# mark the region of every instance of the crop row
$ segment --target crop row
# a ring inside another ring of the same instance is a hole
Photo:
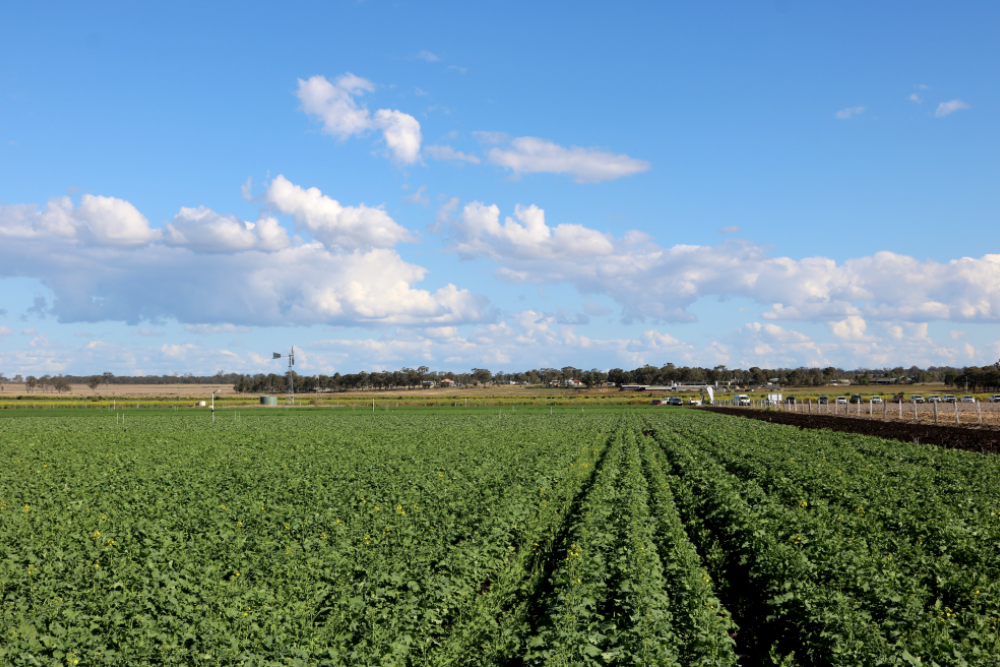
[[[974,475],[970,463],[977,455],[876,441],[872,438],[798,430],[731,418],[687,413],[682,419],[651,419],[656,436],[670,460],[673,481],[688,529],[720,583],[720,594],[741,625],[740,648],[757,655],[792,656],[803,664],[866,665],[914,664],[975,665],[1000,652],[996,624],[1000,588],[997,584],[997,484],[982,473]]]

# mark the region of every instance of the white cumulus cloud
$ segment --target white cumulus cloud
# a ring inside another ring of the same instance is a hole
[[[513,217],[508,216],[501,224],[499,207],[495,205],[488,206],[479,202],[470,202],[450,224],[454,251],[467,256],[486,255],[498,259],[509,257],[536,259],[590,257],[606,255],[613,252],[614,246],[610,236],[576,224],[561,224],[551,228],[545,223],[545,211],[533,205],[526,207],[518,205],[515,209]]]
[[[546,173],[569,174],[579,183],[593,183],[612,180],[647,171],[651,163],[622,154],[615,154],[592,148],[573,147],[567,148],[537,137],[519,137],[512,139],[508,147],[495,147],[489,150],[488,157],[491,163],[510,169],[517,176],[527,173]]]
[[[422,136],[419,122],[412,116],[397,110],[380,109],[372,116],[366,107],[358,102],[357,98],[364,94],[375,90],[374,83],[347,72],[332,83],[323,76],[314,76],[306,80],[298,79],[299,86],[296,93],[306,114],[318,118],[323,124],[324,131],[342,140],[372,130],[380,130],[393,160],[403,164],[412,164],[419,159]]]
[[[414,237],[408,230],[397,223],[382,209],[364,206],[344,206],[314,187],[306,189],[290,182],[282,175],[277,175],[261,196],[262,202],[277,212],[292,216],[297,228],[308,233],[326,246],[350,250],[361,250],[373,248],[391,248],[399,243],[413,241]]]
[[[182,207],[171,222],[164,226],[164,242],[169,245],[187,247],[197,251],[214,252],[233,252],[252,249],[275,250],[288,247],[291,243],[285,230],[274,217],[263,215],[256,223],[244,222],[232,215],[219,214],[204,206],[194,208]]]
[[[466,258],[483,257],[497,263],[497,277],[507,281],[573,285],[584,295],[603,294],[622,304],[624,321],[647,318],[669,321],[690,321],[695,318],[688,307],[705,297],[745,297],[767,307],[763,317],[769,320],[795,320],[830,323],[834,333],[848,337],[863,334],[866,321],[906,321],[1000,322],[1000,254],[938,262],[886,252],[839,262],[821,256],[798,259],[772,256],[764,246],[736,238],[713,246],[679,245],[663,248],[643,232],[631,231],[617,237],[577,224],[548,225],[542,208],[516,205],[513,216],[501,221],[500,207],[473,201],[463,207],[456,198],[443,205],[434,230],[446,235],[449,250]]]
[[[0,237],[17,238],[31,238],[54,237],[76,240],[93,245],[126,247],[143,245],[158,239],[161,234],[160,230],[152,229],[147,219],[130,203],[121,199],[86,194],[81,199],[79,206],[75,206],[68,196],[51,199],[42,210],[33,205],[9,205],[0,207]]]
[[[86,223],[68,200],[60,198],[43,207],[20,205],[0,206],[0,277],[34,278],[56,296],[47,312],[63,322],[123,321],[133,325],[173,318],[183,324],[221,326],[304,324],[446,326],[492,319],[487,300],[448,283],[432,292],[415,287],[427,274],[427,269],[404,261],[390,246],[412,236],[379,209],[345,207],[314,189],[305,190],[278,176],[262,197],[268,205],[295,218],[296,224],[312,232],[320,242],[290,245],[283,227],[266,215],[252,225],[204,208],[183,209],[164,230],[136,231],[136,220],[146,220],[127,202],[89,209]],[[90,229],[115,229],[98,238]],[[210,262],[200,253],[215,252]],[[140,336],[149,330],[136,328]],[[139,244],[137,238],[153,239]]]

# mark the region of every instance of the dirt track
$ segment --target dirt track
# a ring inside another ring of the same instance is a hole
[[[839,432],[855,433],[908,442],[915,442],[985,453],[1000,453],[1000,430],[968,428],[954,426],[914,424],[857,419],[845,417],[721,407],[705,407],[700,409],[718,413],[813,429],[826,429]]]

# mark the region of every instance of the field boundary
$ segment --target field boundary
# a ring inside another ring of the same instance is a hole
[[[1000,454],[1000,431],[988,428],[976,428],[942,425],[934,425],[827,415],[794,413],[744,408],[716,407],[703,407],[698,409],[716,413],[812,429],[824,429],[839,432],[854,433],[907,442],[927,444],[982,453]]]

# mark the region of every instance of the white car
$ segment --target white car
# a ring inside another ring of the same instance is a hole
[[[941,402],[941,398],[940,396],[935,394],[930,394],[932,395],[929,395],[927,400],[930,404],[931,403]]]
[[[920,395],[912,395],[910,399],[911,402],[917,404],[921,404],[925,403],[925,399]]]
[[[989,401],[993,403],[1000,403],[1000,394],[995,394],[990,397]]]
[[[751,404],[751,400],[748,395],[736,395],[734,398],[735,405],[740,406],[744,406],[749,407]]]
[[[962,403],[975,403],[976,401],[973,395],[963,395],[960,399]]]
[[[845,397],[841,396],[836,398],[836,404],[847,404],[849,400]]]
[[[947,394],[942,397],[943,402],[948,403],[953,403],[957,402],[955,396],[950,394]]]
[[[881,404],[883,403],[883,399],[879,396],[872,396],[870,400],[871,404]]]

